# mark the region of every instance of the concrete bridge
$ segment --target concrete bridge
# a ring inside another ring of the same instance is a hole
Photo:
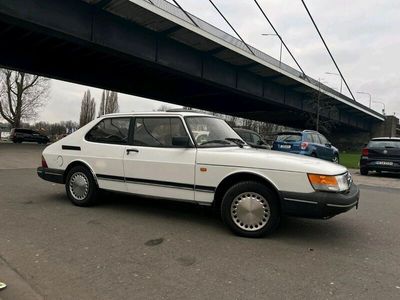
[[[304,74],[252,47],[248,47],[238,39],[193,16],[189,18],[178,8],[163,0],[40,0],[1,0],[0,5],[0,65],[59,79],[187,106],[300,128],[306,127],[310,118],[317,110],[315,99],[319,98],[322,119],[335,121],[335,133],[352,131],[370,133],[386,121],[383,115],[324,85]]]

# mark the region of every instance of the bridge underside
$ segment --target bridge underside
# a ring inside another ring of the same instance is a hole
[[[287,79],[275,72],[262,69],[254,72],[255,65],[245,59],[234,64],[226,61],[221,55],[223,49],[218,45],[209,45],[208,51],[201,51],[180,42],[170,37],[172,33],[183,29],[172,23],[168,28],[156,32],[115,15],[96,6],[77,0],[65,1],[43,0],[39,2],[32,0],[4,0],[0,7],[0,65],[8,68],[19,69],[49,77],[116,91],[186,106],[299,128],[306,128],[311,114],[315,112],[315,91],[308,90],[292,80]],[[337,129],[350,127],[362,130],[368,130],[379,120],[334,99],[321,95],[320,102],[326,107],[331,107],[321,112],[322,118],[331,119],[337,122]],[[137,15],[141,14],[144,19],[151,20],[152,14],[138,7]]]

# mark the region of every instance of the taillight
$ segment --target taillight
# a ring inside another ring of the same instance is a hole
[[[46,161],[43,156],[42,154],[41,160],[42,159],[41,163],[43,168],[48,168],[47,162]]]
[[[362,148],[362,156],[368,156],[368,148],[364,148],[363,150]]]
[[[306,150],[309,144],[308,142],[302,142],[300,147],[301,147],[302,150]]]

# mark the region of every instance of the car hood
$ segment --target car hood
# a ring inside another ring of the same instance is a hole
[[[199,148],[197,156],[197,164],[205,164],[249,168],[280,170],[291,172],[312,173],[330,175],[336,175],[344,173],[348,170],[345,167],[334,163],[316,158],[295,154],[281,152],[272,150],[258,149],[247,147],[243,148],[235,147],[223,147],[219,148]]]

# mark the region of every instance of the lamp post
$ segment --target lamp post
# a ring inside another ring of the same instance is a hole
[[[264,36],[275,36],[279,38],[280,42],[280,52],[279,63],[279,67],[281,67],[282,55],[282,44],[283,44],[281,39],[280,38],[277,34],[269,33],[265,34],[261,34]]]
[[[368,95],[369,97],[369,108],[371,108],[371,102],[372,98],[371,94],[366,92],[359,91],[356,93]]]
[[[371,101],[374,103],[378,103],[383,105],[383,109],[382,112],[384,116],[386,111],[385,104],[386,103],[379,101]]]
[[[339,75],[341,74],[330,72],[325,72],[325,74],[334,75],[339,76],[340,78],[340,93],[342,93],[342,84],[343,80],[341,76]]]

